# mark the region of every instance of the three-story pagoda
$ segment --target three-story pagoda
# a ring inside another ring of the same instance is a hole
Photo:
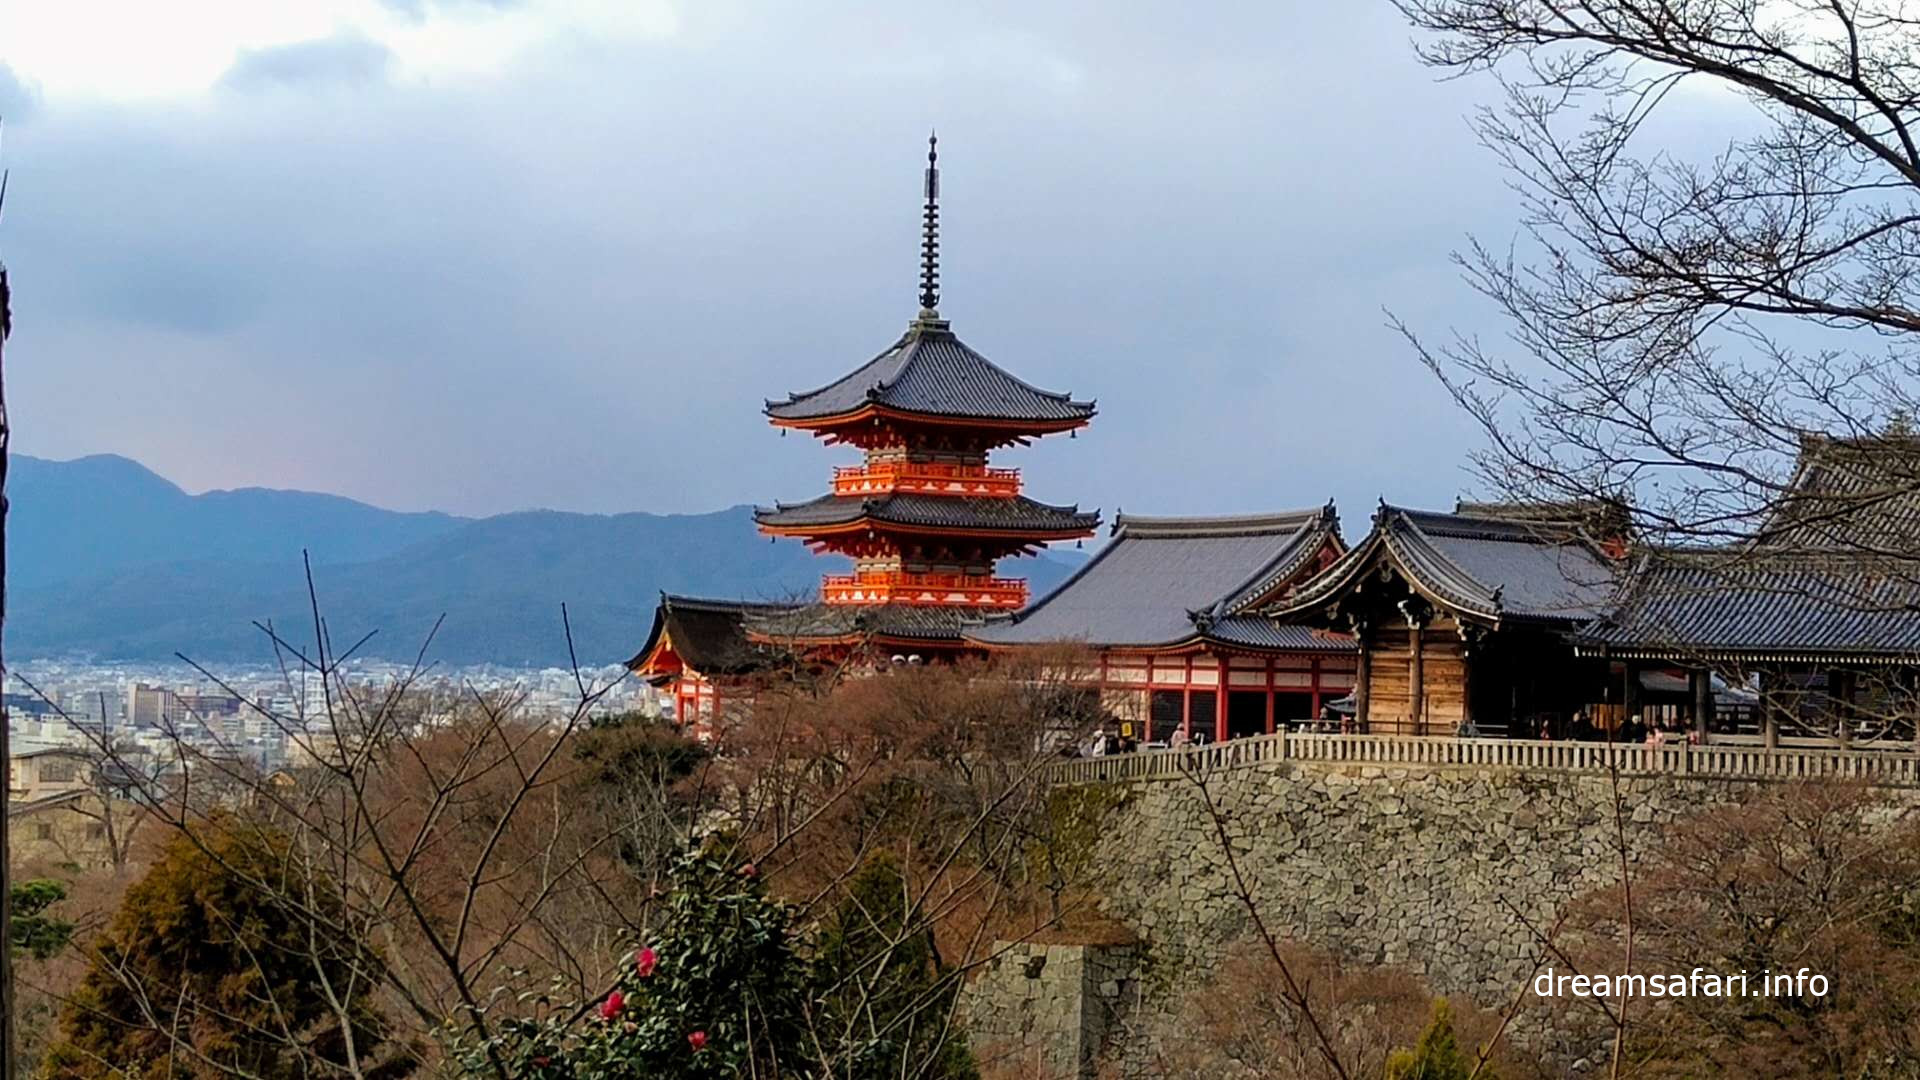
[[[803,539],[815,551],[842,553],[853,561],[852,573],[825,576],[819,602],[761,630],[796,644],[865,641],[902,647],[959,647],[961,623],[1024,607],[1030,595],[1025,579],[996,576],[998,560],[1094,534],[1100,515],[1026,497],[1018,470],[991,465],[992,451],[1087,425],[1095,413],[1095,403],[1035,388],[998,367],[962,342],[939,313],[937,144],[930,139],[925,191],[919,310],[900,340],[851,373],[816,390],[765,403],[772,424],[810,432],[830,444],[849,444],[864,452],[863,463],[835,469],[831,492],[809,501],[758,509],[755,518],[762,533]]]

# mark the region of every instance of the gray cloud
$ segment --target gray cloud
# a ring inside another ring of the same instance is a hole
[[[241,50],[220,82],[224,87],[245,91],[279,88],[306,88],[334,84],[366,84],[384,79],[395,59],[387,46],[357,33],[343,32],[331,37],[265,48]]]
[[[446,11],[462,8],[479,8],[502,10],[521,6],[524,0],[377,0],[382,6],[402,16],[415,21],[422,21],[434,10]]]
[[[8,123],[25,123],[40,109],[40,99],[38,93],[24,82],[6,63],[0,61],[0,119]]]
[[[1101,400],[1090,430],[1009,454],[1037,498],[1146,513],[1230,512],[1338,501],[1359,530],[1376,497],[1443,505],[1460,489],[1474,432],[1382,321],[1387,306],[1423,329],[1500,332],[1446,260],[1470,230],[1501,239],[1512,229],[1511,195],[1464,125],[1478,85],[1436,82],[1414,62],[1389,6],[1234,4],[1170,21],[1147,0],[954,5],[932,21],[901,5],[767,3],[689,4],[680,36],[646,43],[562,40],[532,54],[494,85],[370,82],[351,96],[306,91],[342,66],[293,58],[243,59],[260,83],[288,88],[183,108],[73,110],[24,130],[9,155],[35,195],[8,216],[18,329],[9,353],[22,450],[54,456],[113,450],[140,458],[192,488],[262,484],[332,490],[399,507],[695,510],[816,495],[846,453],[767,429],[761,399],[828,382],[889,344],[913,314],[923,137],[940,127],[945,200],[944,311],[967,342],[1031,382]]]

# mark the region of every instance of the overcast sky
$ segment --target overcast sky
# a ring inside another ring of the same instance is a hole
[[[945,5],[714,0],[190,0],[148,5],[68,1],[0,4],[0,105],[13,181],[0,246],[15,280],[16,333],[6,356],[18,450],[57,458],[114,451],[143,461],[191,490],[256,485],[335,491],[394,508],[694,511],[815,495],[852,452],[777,434],[759,413],[764,398],[829,382],[891,343],[914,313],[920,173],[929,126],[942,136],[945,314],[965,341],[1027,381],[1100,401],[1091,430],[1008,455],[1036,498],[1144,513],[1244,512],[1339,501],[1351,536],[1362,532],[1375,499],[1442,507],[1471,482],[1463,465],[1478,437],[1383,321],[1389,308],[1425,331],[1501,331],[1447,260],[1471,232],[1503,244],[1515,227],[1514,196],[1466,123],[1485,82],[1440,82],[1412,58],[1408,31],[1383,0],[1309,4],[990,1]]]

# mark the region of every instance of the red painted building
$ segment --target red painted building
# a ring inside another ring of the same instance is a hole
[[[1081,643],[1096,655],[1103,706],[1124,729],[1148,742],[1168,742],[1179,731],[1194,739],[1215,740],[1271,733],[1289,725],[1322,720],[1329,705],[1353,693],[1358,654],[1351,636],[1300,625],[1279,624],[1258,611],[1288,595],[1345,553],[1332,504],[1323,507],[1261,515],[1172,518],[1117,514],[1111,540],[1069,580],[1026,611],[967,629],[967,640],[990,650],[1043,647],[1062,642]]]

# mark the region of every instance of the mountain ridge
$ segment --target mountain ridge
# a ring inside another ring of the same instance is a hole
[[[441,662],[549,666],[569,659],[559,608],[564,601],[581,662],[601,664],[627,658],[645,634],[660,591],[749,599],[781,599],[811,594],[821,574],[845,568],[845,560],[814,555],[796,541],[769,542],[754,529],[749,505],[701,514],[589,514],[542,509],[471,518],[437,512],[385,510],[339,495],[268,488],[223,489],[194,496],[132,459],[100,454],[63,463],[16,454],[10,479],[8,652],[16,658],[72,656],[131,661],[168,659],[179,653],[204,662],[270,661],[273,647],[256,622],[297,643],[313,640],[302,553],[308,556],[330,638],[338,648],[377,630],[362,655],[411,660],[438,616],[447,616],[429,654]],[[1061,552],[1008,563],[1008,572],[1028,575],[1037,596],[1064,578],[1082,560]]]

